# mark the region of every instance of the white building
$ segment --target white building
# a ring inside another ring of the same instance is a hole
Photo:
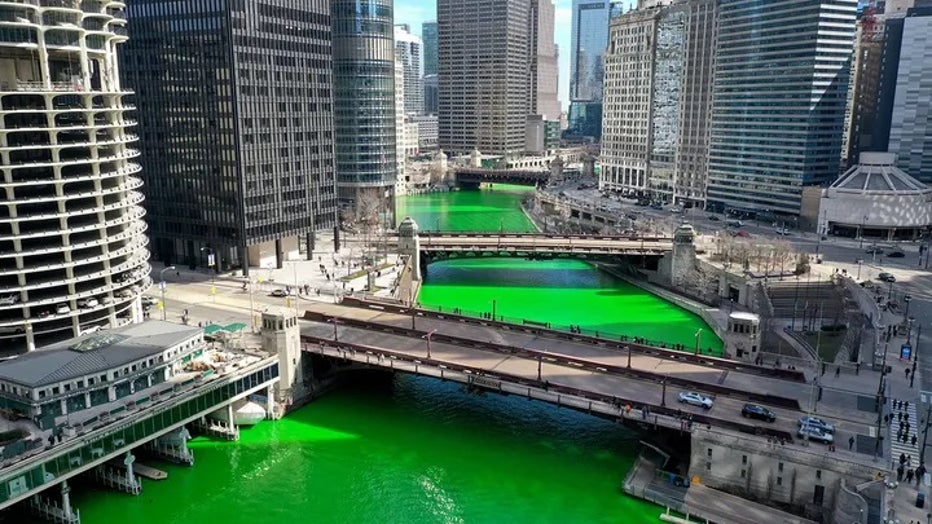
[[[438,134],[439,132],[438,119],[436,115],[413,115],[409,117],[409,121],[417,124],[418,136],[418,148],[420,152],[436,150],[438,147]]]
[[[423,51],[423,43],[420,37],[410,33],[409,27],[405,24],[395,26],[394,30],[395,48],[395,59],[402,63],[404,79],[405,103],[405,109],[406,113],[419,114],[423,112],[423,90],[421,78],[421,63]]]
[[[884,239],[902,238],[907,239],[915,238],[932,225],[932,189],[896,167],[896,155],[892,153],[861,153],[859,164],[851,168],[827,189],[811,188],[819,199],[804,197],[804,204],[808,201],[813,205],[804,205],[805,218],[817,224],[817,232],[856,238],[860,237]]]
[[[0,131],[3,146],[0,190],[0,347],[6,349],[35,348],[39,344],[76,336],[90,326],[115,326],[143,320],[140,297],[150,286],[146,230],[139,165],[133,160],[141,154],[131,146],[139,138],[128,130],[137,123],[129,115],[135,108],[123,100],[132,94],[120,86],[117,48],[127,40],[125,7],[119,2],[76,2],[66,10],[60,2],[6,2],[2,24],[5,36],[0,43],[0,116],[5,124]]]
[[[404,66],[402,61],[395,59],[395,112],[396,134],[396,161],[397,175],[395,183],[395,195],[403,195],[407,192],[406,188],[407,180],[405,166],[406,166],[405,143],[405,85]]]

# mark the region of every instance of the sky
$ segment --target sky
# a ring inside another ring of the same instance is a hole
[[[560,55],[559,82],[559,97],[564,110],[568,110],[568,99],[570,59],[572,12],[572,0],[554,0],[555,8],[555,40],[559,48]],[[410,25],[412,33],[420,35],[422,22],[436,20],[436,2],[432,0],[395,0],[395,24],[406,23]],[[626,0],[622,2],[629,6],[634,3],[634,0]]]

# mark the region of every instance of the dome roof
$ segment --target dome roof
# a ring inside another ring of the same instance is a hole
[[[878,192],[887,193],[891,192],[911,194],[930,192],[930,188],[895,166],[896,155],[892,153],[862,153],[860,157],[860,163],[850,169],[831,185],[830,189],[846,192],[869,193]]]

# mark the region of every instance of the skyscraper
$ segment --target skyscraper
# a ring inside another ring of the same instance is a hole
[[[439,112],[439,83],[438,74],[426,75],[422,80],[424,91],[424,114],[435,115]]]
[[[218,269],[281,266],[286,259],[298,257],[300,235],[312,246],[315,231],[334,227],[336,203],[334,180],[331,81],[330,15],[318,2],[309,4],[300,0],[269,0],[262,2],[197,2],[182,11],[160,0],[135,0],[129,9],[134,38],[126,47],[126,58],[122,72],[126,84],[138,90],[140,126],[148,216],[154,254],[166,264],[215,265]]]
[[[932,98],[932,85],[928,82],[932,75],[932,7],[915,7],[908,10],[903,22],[902,45],[899,55],[899,62],[889,136],[889,152],[897,154],[897,166],[924,182],[932,182],[932,115],[929,108],[929,102]]]
[[[569,131],[574,134],[596,137],[601,137],[602,98],[604,70],[604,55],[609,39],[609,25],[612,7],[609,0],[573,0],[570,59],[570,89]]]
[[[529,91],[531,99],[530,115],[538,115],[547,121],[559,121],[562,113],[558,97],[559,74],[558,69],[558,51],[554,39],[554,27],[555,9],[552,0],[531,0],[529,27],[529,57],[530,61],[529,82]]]
[[[5,4],[0,62],[0,88],[3,147],[0,201],[0,347],[9,350],[32,349],[47,342],[77,336],[89,327],[142,321],[143,314],[139,298],[150,285],[140,173],[139,152],[132,145],[138,139],[130,130],[137,123],[129,117],[134,108],[118,76],[118,50],[127,40],[124,4],[95,2],[74,3],[68,10],[45,2]]]
[[[423,75],[438,75],[438,26],[437,22],[424,22],[422,25],[422,39],[424,48],[423,57]]]
[[[394,27],[395,50],[395,60],[400,61],[403,69],[404,83],[404,113],[410,113],[419,114],[423,112],[423,91],[421,74],[422,40],[408,31],[408,25],[398,25]]]
[[[719,8],[719,23],[709,164],[708,203],[716,208],[793,215],[799,214],[803,186],[827,182],[838,174],[858,0],[721,0]]]
[[[354,202],[361,193],[375,193],[383,203],[382,212],[394,216],[394,187],[396,179],[395,64],[392,0],[361,2],[354,0],[330,0],[333,26],[334,116],[336,161],[338,191],[341,202],[348,204]]]

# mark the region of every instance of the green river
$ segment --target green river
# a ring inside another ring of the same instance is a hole
[[[128,524],[279,524],[283,522],[345,523],[657,523],[661,508],[622,495],[620,486],[637,453],[637,435],[608,421],[520,398],[469,394],[455,384],[404,375],[386,379],[367,378],[347,385],[280,420],[243,430],[241,441],[230,443],[199,437],[192,441],[196,462],[192,469],[146,460],[142,462],[167,470],[170,478],[159,482],[144,480],[144,492],[137,497],[107,492],[88,482],[78,482],[73,497],[85,524],[113,523]],[[573,260],[464,259],[433,264],[420,301],[429,306],[488,312],[494,299],[498,315],[564,324],[579,324],[585,329],[622,333],[691,344],[699,327],[712,334],[700,319],[595,269],[587,263]],[[534,227],[518,207],[525,189],[497,187],[493,190],[423,195],[403,198],[397,216],[414,216],[423,229],[531,231]],[[720,340],[704,335],[703,347],[721,348]]]

